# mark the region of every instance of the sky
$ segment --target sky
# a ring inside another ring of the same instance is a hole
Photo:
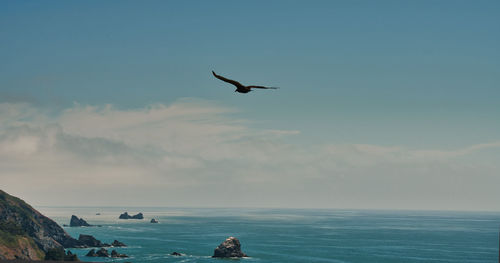
[[[287,207],[312,208],[480,210],[499,210],[500,158],[500,1],[279,1],[1,1],[0,6],[0,188],[35,205],[241,207]],[[259,90],[244,94],[234,93],[234,87],[212,77],[211,70],[245,84],[279,86],[280,90]]]

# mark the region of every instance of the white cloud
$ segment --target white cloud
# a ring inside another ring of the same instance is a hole
[[[169,105],[156,104],[140,109],[119,109],[109,105],[100,106],[76,105],[58,113],[49,113],[28,104],[0,103],[0,187],[39,204],[90,205],[134,205],[255,206],[356,207],[373,208],[436,208],[465,209],[496,207],[494,200],[500,200],[500,194],[490,186],[500,183],[498,163],[478,162],[467,156],[490,149],[500,149],[500,142],[473,145],[454,150],[410,149],[400,146],[389,147],[363,144],[343,145],[316,145],[304,146],[287,143],[280,138],[300,135],[299,131],[255,129],[248,122],[234,117],[235,110],[202,100],[184,99]]]

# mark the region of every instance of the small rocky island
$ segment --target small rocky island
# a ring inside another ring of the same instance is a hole
[[[158,220],[157,220],[153,218],[154,219],[151,219],[150,223],[158,223]]]
[[[238,239],[234,237],[229,237],[222,243],[216,248],[215,247],[213,258],[235,258],[247,257],[247,255],[241,251],[241,245]]]
[[[142,213],[138,213],[138,214],[132,216],[127,213],[129,212],[125,212],[119,216],[119,219],[144,219],[144,217]]]
[[[70,220],[70,227],[80,227],[84,226],[88,227],[93,226],[89,224],[82,218],[78,218],[77,216],[73,215],[72,216]]]

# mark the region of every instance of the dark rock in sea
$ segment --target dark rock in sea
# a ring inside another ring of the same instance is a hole
[[[104,245],[103,243],[92,236],[93,235],[88,235],[80,234],[79,238],[78,240],[81,246],[90,247],[103,247]]]
[[[116,251],[117,250],[112,250],[111,255],[112,258],[126,258],[129,257],[125,254],[121,254]]]
[[[78,241],[71,237],[65,230],[52,220],[42,214],[20,199],[10,195],[1,190],[0,191],[0,259],[43,260],[50,249],[61,249],[68,244],[72,244]],[[8,242],[2,242],[2,240],[11,240]]]
[[[99,249],[96,253],[97,257],[109,257],[108,251],[104,248]]]
[[[142,213],[139,213],[133,216],[132,215],[132,219],[143,219],[144,218]]]
[[[174,251],[174,252],[171,253],[172,256],[182,256],[182,254]]]
[[[142,213],[139,213],[135,215],[131,216],[127,213],[129,212],[125,212],[119,216],[119,219],[142,219],[144,218]]]
[[[103,243],[103,247],[111,247],[112,245],[107,243]]]
[[[123,214],[120,214],[119,219],[129,219],[130,218],[130,214],[129,216],[128,212],[124,212]]]
[[[211,257],[218,258],[222,258],[241,257],[247,257],[247,255],[241,251],[241,245],[238,239],[234,237],[229,237],[214,250],[214,255]]]
[[[151,219],[150,223],[158,223],[158,221],[157,220],[153,218],[154,219]]]
[[[114,240],[112,244],[111,245],[111,246],[116,247],[126,247],[126,244],[123,243],[117,240]]]
[[[92,226],[86,222],[83,218],[78,218],[77,216],[73,215],[72,216],[70,222],[70,227],[75,227],[88,226]]]
[[[97,257],[97,255],[95,251],[95,249],[91,249],[86,255],[86,257]]]

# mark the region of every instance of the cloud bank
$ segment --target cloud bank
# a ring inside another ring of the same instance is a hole
[[[169,105],[157,104],[138,109],[119,109],[109,105],[96,106],[75,104],[70,108],[57,112],[51,112],[26,103],[0,103],[0,187],[37,205],[80,205],[249,207],[379,208],[481,210],[496,210],[500,194],[496,188],[500,183],[498,162],[500,141],[467,146],[459,149],[410,149],[400,146],[390,146],[355,144],[346,145],[290,143],[290,139],[305,140],[299,131],[253,128],[251,122],[235,117],[235,110],[207,101],[192,99],[183,99]]]

